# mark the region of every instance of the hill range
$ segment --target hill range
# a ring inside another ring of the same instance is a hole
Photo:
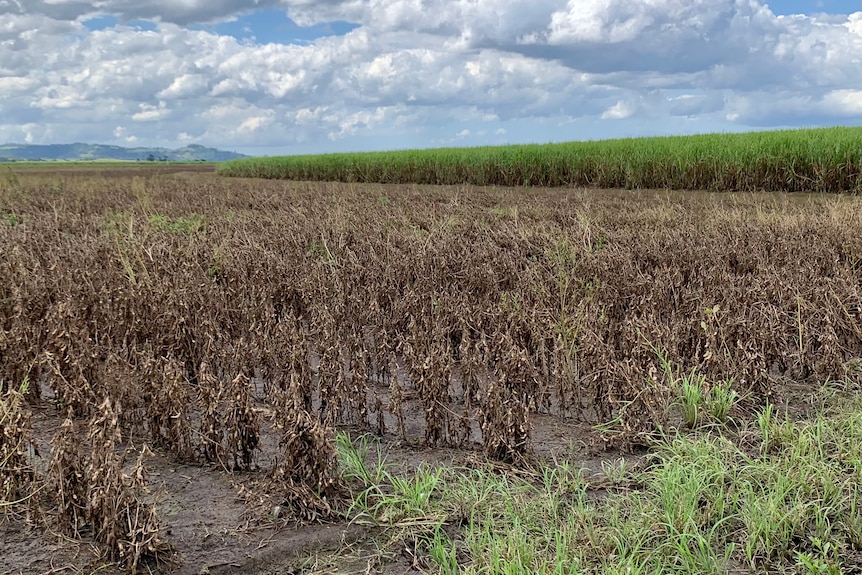
[[[195,161],[218,162],[247,157],[245,155],[194,144],[177,149],[143,147],[127,148],[118,146],[78,143],[68,144],[36,145],[24,144],[8,144],[0,145],[0,162],[29,161],[85,161],[108,160],[131,161]]]

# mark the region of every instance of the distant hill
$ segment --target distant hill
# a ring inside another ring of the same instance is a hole
[[[162,148],[130,148],[93,144],[76,143],[72,144],[37,145],[19,144],[10,144],[0,145],[0,162],[21,161],[75,161],[98,160],[150,161],[200,161],[217,162],[248,157],[244,155],[201,146],[195,144],[173,150]]]

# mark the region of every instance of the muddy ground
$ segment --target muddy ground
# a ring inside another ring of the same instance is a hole
[[[266,423],[257,472],[232,473],[220,467],[180,464],[173,455],[156,452],[147,460],[149,493],[155,503],[165,539],[173,546],[174,556],[169,564],[144,566],[143,573],[174,573],[178,575],[225,574],[273,575],[278,574],[419,574],[427,572],[408,547],[391,544],[387,532],[337,518],[306,525],[284,518],[274,520],[255,500],[244,497],[243,492],[257,493],[278,450],[276,433]],[[92,538],[71,539],[50,529],[50,515],[42,525],[28,524],[25,518],[10,514],[0,518],[0,575],[74,574],[118,574],[126,572],[104,558]],[[647,451],[605,449],[600,435],[588,425],[552,416],[534,414],[532,418],[532,446],[536,459],[549,462],[565,459],[581,467],[600,497],[605,481],[602,464],[625,458],[630,464],[642,460]],[[471,449],[447,449],[422,447],[424,424],[421,404],[415,399],[404,404],[409,443],[390,433],[378,438],[392,473],[409,473],[423,462],[434,465],[470,467],[489,464],[478,441]],[[33,429],[38,441],[39,460],[44,464],[50,459],[50,441],[62,422],[55,408],[44,406],[33,410]],[[786,396],[780,399],[781,411],[802,419],[812,409],[814,388],[801,385],[788,387]],[[127,461],[133,462],[144,442],[130,442]],[[258,388],[258,409],[266,420],[268,409]],[[369,392],[386,395],[388,390],[380,385]],[[496,464],[502,474],[516,471],[502,464]],[[339,428],[357,438],[361,434],[353,428]]]
[[[278,448],[274,431],[265,425],[265,435],[256,473],[232,473],[224,469],[178,463],[175,457],[157,452],[147,460],[149,493],[156,506],[165,538],[176,551],[171,564],[144,567],[155,572],[185,575],[209,574],[364,573],[406,574],[423,572],[408,549],[385,548],[386,533],[337,519],[314,524],[301,524],[285,519],[274,520],[255,503],[242,496],[243,486],[254,494]],[[51,529],[50,515],[44,525],[28,524],[26,518],[10,514],[0,520],[0,574],[102,573],[109,574],[125,572],[105,559],[92,538],[71,539]],[[563,457],[579,461],[589,475],[600,476],[602,461],[621,457],[618,451],[603,451],[597,435],[588,426],[537,414],[533,420],[533,439],[536,456],[548,460]],[[480,443],[473,449],[443,449],[422,447],[423,415],[418,400],[404,406],[409,437],[417,437],[414,445],[389,434],[379,439],[393,472],[409,472],[421,463],[450,466],[474,466],[483,463]],[[50,458],[50,440],[57,432],[62,420],[54,407],[42,406],[33,410],[33,427],[38,443],[38,462],[45,466]],[[129,443],[127,461],[133,462],[143,444]],[[257,407],[265,417],[267,408],[261,399]]]

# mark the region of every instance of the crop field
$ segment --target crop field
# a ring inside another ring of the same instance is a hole
[[[222,175],[295,180],[373,183],[460,184],[515,186],[582,186],[606,188],[736,191],[790,191],[856,193],[862,192],[862,131],[857,127],[627,139],[553,144],[441,149],[240,159],[220,164],[219,171]]]
[[[0,163],[0,172],[7,175],[33,173],[45,175],[49,174],[56,179],[66,175],[84,172],[89,175],[104,178],[110,178],[117,175],[130,176],[137,172],[140,175],[164,174],[181,172],[185,173],[189,172],[210,173],[215,170],[216,163],[194,162],[132,162],[112,160],[110,161],[43,161],[33,162],[21,161]]]
[[[698,573],[842,573],[862,570],[862,236],[862,199],[852,194],[769,193],[319,182],[223,177],[190,166],[172,168],[4,169],[0,179],[0,573]],[[791,189],[858,190],[858,156],[844,170]]]

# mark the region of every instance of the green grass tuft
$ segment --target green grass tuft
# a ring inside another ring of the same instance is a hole
[[[423,466],[412,474],[399,476],[389,472],[357,471],[357,453],[364,462],[370,452],[365,438],[356,449],[344,435],[338,444],[346,457],[345,475],[359,481],[351,514],[398,531],[390,541],[414,541],[420,563],[428,573],[498,574],[577,574],[634,573],[724,574],[730,572],[835,574],[862,570],[862,507],[857,486],[862,468],[862,409],[858,400],[837,397],[811,419],[793,422],[779,419],[770,405],[759,413],[752,429],[760,434],[769,448],[751,454],[747,431],[726,437],[716,433],[669,435],[656,444],[642,465],[609,464],[604,471],[612,480],[611,487],[600,477],[592,479],[566,461],[546,465],[531,476],[505,474],[496,469],[431,468]]]

